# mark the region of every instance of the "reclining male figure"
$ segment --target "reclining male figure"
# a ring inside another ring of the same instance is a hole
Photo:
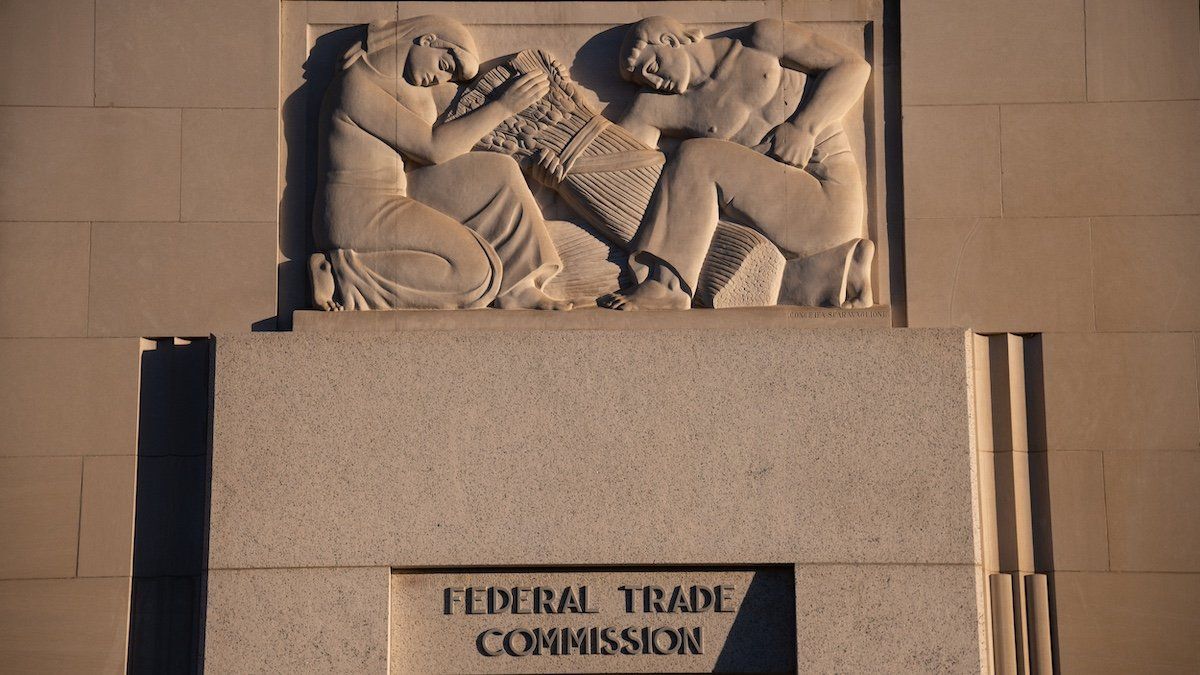
[[[713,39],[668,17],[651,17],[634,24],[624,40],[620,69],[624,78],[643,86],[619,124],[654,148],[662,135],[686,138],[666,165],[640,229],[630,248],[630,262],[640,283],[600,298],[599,305],[615,309],[688,309],[720,216],[762,232],[789,258],[804,258],[836,248],[849,254],[844,307],[871,305],[870,272],[874,246],[862,238],[864,193],[860,175],[840,121],[862,94],[870,75],[870,65],[850,49],[787,21],[763,20]],[[812,78],[805,93],[805,74]]]

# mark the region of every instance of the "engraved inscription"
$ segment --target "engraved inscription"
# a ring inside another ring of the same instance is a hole
[[[549,655],[704,655],[702,626],[659,627],[606,625],[581,627],[519,627],[506,630],[487,626],[474,640],[480,655],[491,657],[505,655],[517,657]],[[498,587],[494,586],[456,586],[443,588],[443,612],[448,615],[545,614],[596,614],[600,611],[589,602],[590,590],[587,585],[561,587],[533,586]],[[728,584],[708,585],[675,585],[669,590],[657,585],[618,585],[617,589],[623,597],[623,610],[626,615],[647,614],[729,613],[735,611],[734,585]]]
[[[794,669],[795,605],[792,569],[786,567],[728,568],[681,567],[542,569],[469,569],[441,572],[396,572],[392,582],[390,656],[399,672],[514,673],[612,672],[782,672]]]

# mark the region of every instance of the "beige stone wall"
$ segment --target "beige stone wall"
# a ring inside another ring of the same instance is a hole
[[[1195,0],[903,0],[901,12],[906,294],[909,325],[1039,332],[1046,378],[1045,433],[1034,449],[1046,449],[1060,662],[1064,672],[1126,671],[1151,665],[1174,671],[1200,670],[1200,453],[1197,377],[1200,289],[1200,22]],[[121,671],[126,663],[139,414],[138,393],[144,337],[203,335],[274,327],[276,313],[279,0],[0,0],[0,265],[0,580],[0,663],[18,670]],[[196,448],[168,449],[140,463],[156,476],[191,475],[204,467]],[[190,593],[164,563],[146,585],[167,590],[138,606],[156,609]]]
[[[1200,452],[1200,409],[1197,368],[1200,321],[1200,56],[1200,10],[1193,0],[903,0],[901,21],[905,222],[908,316],[911,326],[969,326],[982,331],[1045,332],[1039,347],[1045,375],[1044,429],[1034,415],[1031,448],[1046,451],[1049,528],[1042,531],[1040,566],[1049,555],[1055,601],[1060,666],[1063,672],[1197,672],[1200,664]]]
[[[0,9],[0,198],[0,365],[0,586],[0,669],[25,672],[121,672],[125,669],[131,595],[135,481],[139,470],[160,481],[185,471],[203,476],[202,457],[185,467],[195,449],[164,449],[165,457],[138,458],[139,379],[146,336],[205,336],[214,331],[273,327],[276,310],[278,69],[279,0],[2,0]],[[138,606],[155,610],[170,605],[177,569],[158,569],[146,588],[171,587],[167,592],[133,597]]]

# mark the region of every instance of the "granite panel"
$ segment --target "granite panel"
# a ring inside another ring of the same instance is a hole
[[[44,458],[28,457],[24,458],[0,458],[0,543],[0,579],[64,577],[72,577],[76,574],[77,540],[79,518],[81,458]]]
[[[0,269],[0,297],[6,299],[0,305],[0,337],[81,337],[86,335],[88,291],[88,256],[90,240],[90,225],[86,223],[32,223],[0,222],[0,250],[9,253]]]
[[[254,222],[275,221],[278,211],[277,187],[278,175],[278,114],[273,110],[184,110],[183,118],[182,220],[187,221],[229,221]]]
[[[1085,571],[1106,571],[1109,565],[1109,549],[1105,494],[1105,459],[1100,452],[1060,452],[1047,453],[1045,459],[1047,466],[1046,486],[1049,496],[1050,528],[1053,566],[1054,570]]]
[[[0,78],[0,105],[73,106],[91,106],[93,102],[94,34],[94,0],[10,0],[0,4],[0,63],[5,64],[4,78]]]
[[[1180,99],[1200,99],[1200,5],[1190,0],[1086,0],[1087,33],[1087,79],[1088,99],[1094,101]]]
[[[79,513],[79,544],[78,577],[105,577],[128,576],[132,573],[132,565],[137,456],[87,457],[83,459],[82,503]]]
[[[0,164],[0,220],[37,221],[142,220],[175,220],[179,218],[180,114],[179,110],[149,109],[0,107]]]
[[[964,334],[956,330],[867,331],[827,329],[568,331],[562,330],[400,331],[386,335],[262,334],[217,337],[210,567],[501,565],[850,562],[974,563],[972,430]]]
[[[796,565],[797,657],[801,672],[932,672],[950,673],[985,672],[980,646],[984,641],[983,602],[976,602],[978,568],[970,566],[852,565]]]
[[[207,616],[204,665],[208,672],[273,672],[388,673],[388,629],[390,569],[383,568],[215,570],[208,573]]]
[[[1004,206],[1005,216],[1163,215],[1200,213],[1200,192],[1194,189],[1200,178],[1200,101],[1165,101],[1159,102],[1003,106],[1001,114]]]
[[[137,423],[140,341],[134,339],[0,339],[0,368],[5,384],[0,390],[0,456],[95,455],[119,455],[133,453],[137,440]]]
[[[91,256],[91,299],[89,311],[89,333],[95,336],[203,336],[215,331],[249,331],[256,322],[271,319],[275,313],[277,229],[275,223],[96,223],[93,228]]]
[[[1198,401],[1196,355],[1191,334],[1090,334],[1048,333],[1042,337],[1047,445],[1048,450],[1195,450],[1200,448],[1200,405]]]
[[[1200,331],[1200,265],[1195,264],[1200,257],[1200,216],[1151,217],[1098,218],[1093,220],[1092,240],[1097,330],[1105,331]]]
[[[1200,521],[1196,517],[1200,504],[1200,452],[1126,452],[1122,453],[1106,453],[1104,468],[1112,571],[1200,572]]]
[[[387,333],[415,330],[509,329],[524,330],[612,330],[655,331],[663,328],[663,315],[657,312],[631,312],[613,311],[593,306],[574,309],[569,312],[522,310],[451,312],[440,310],[368,311],[331,312],[319,310],[307,310],[294,312],[294,331],[325,333],[366,332]],[[727,308],[717,311],[690,311],[673,314],[669,319],[671,327],[701,330],[739,328],[751,329],[866,328],[891,327],[892,317],[890,308],[847,309],[780,305],[771,307]]]
[[[278,100],[278,44],[280,3],[276,0],[159,0],[149,4],[135,0],[96,0],[96,105],[112,106],[276,108]]]
[[[1084,0],[906,0],[901,4],[902,46],[901,62],[905,105],[1004,103],[1085,100]]]
[[[1200,574],[1163,574],[1060,572],[1053,575],[1055,599],[1059,665],[1062,673],[1124,674],[1133,672],[1192,673],[1200,671],[1200,642],[1194,638],[1200,634]]]
[[[0,661],[6,671],[20,673],[125,673],[129,612],[130,578],[98,578],[93,579],[68,579],[0,581]]]
[[[998,106],[911,106],[904,109],[904,205],[907,218],[922,218],[968,216],[1001,216],[1000,137],[1000,115]]]
[[[1090,260],[1088,256],[1089,224],[1086,219],[955,218],[951,219],[907,219],[906,224],[906,264],[909,326],[967,326],[983,332],[1080,331],[1091,330],[1094,325]]]

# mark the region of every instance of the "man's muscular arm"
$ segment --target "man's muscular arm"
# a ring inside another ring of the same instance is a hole
[[[819,36],[795,23],[766,18],[751,25],[750,38],[753,47],[778,56],[782,66],[816,77],[815,86],[806,104],[800,107],[788,122],[775,129],[768,138],[772,144],[772,154],[782,161],[801,167],[809,160],[817,137],[831,124],[841,120],[862,94],[871,72],[871,66],[850,48],[835,41]]]
[[[627,109],[617,123],[628,131],[636,138],[652,148],[657,148],[662,134],[671,135],[684,127],[686,108],[682,99],[684,95],[669,95],[643,90],[637,93]]]

